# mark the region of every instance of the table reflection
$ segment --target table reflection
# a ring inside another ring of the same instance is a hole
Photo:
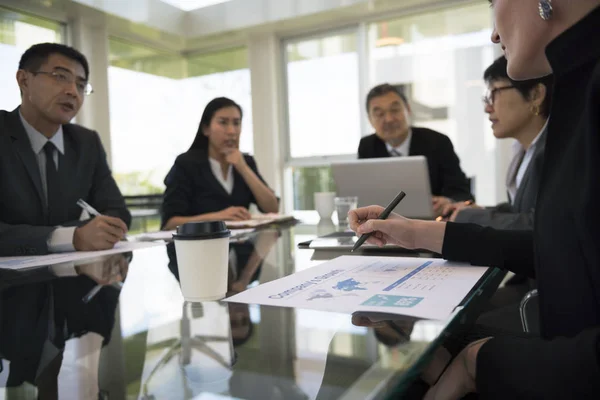
[[[0,292],[0,356],[3,360],[0,380],[7,389],[7,398],[32,398],[27,393],[36,391],[31,385],[37,387],[37,398],[42,399],[73,398],[86,398],[83,392],[92,390],[98,399],[98,367],[100,347],[108,345],[115,320],[115,311],[118,303],[119,291],[113,284],[124,281],[127,274],[128,259],[124,254],[97,259],[89,263],[62,265],[28,273],[29,283],[24,283],[20,280],[5,281],[5,286]],[[79,362],[71,364],[72,357],[65,356],[65,348],[77,349],[71,343],[85,337],[96,337],[80,349],[76,358]],[[75,392],[60,384],[59,372],[63,374],[76,374],[80,378],[67,386]],[[102,285],[102,289],[87,303],[81,300],[97,285]],[[93,354],[86,364],[80,361]],[[91,378],[86,381],[83,376]]]
[[[155,247],[135,251],[133,255],[114,256],[88,261],[80,265],[67,264],[30,271],[0,271],[0,355],[4,369],[0,374],[0,398],[15,399],[148,399],[236,398],[249,400],[284,399],[377,398],[405,393],[405,384],[419,379],[447,335],[446,323],[368,313],[349,315],[310,310],[220,302],[186,303],[181,294],[173,248]],[[342,254],[297,249],[298,244],[332,228],[328,222],[319,226],[297,225],[292,228],[262,230],[244,240],[231,243],[228,270],[228,296],[314,266]],[[492,291],[499,277],[491,276],[467,307],[476,315],[479,296]],[[86,303],[81,299],[97,287],[96,294]],[[456,319],[464,322],[466,314]]]

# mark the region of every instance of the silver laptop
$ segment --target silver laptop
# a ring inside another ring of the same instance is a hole
[[[402,189],[407,195],[396,208],[395,212],[410,218],[430,219],[434,218],[432,207],[432,199],[427,162],[425,156],[411,156],[409,157],[399,157],[364,159],[347,162],[333,163],[332,168],[333,177],[337,188],[337,196],[357,196],[359,207],[371,205],[378,205],[386,207]]]

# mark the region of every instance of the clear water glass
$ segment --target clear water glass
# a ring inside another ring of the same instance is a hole
[[[335,208],[337,212],[338,220],[339,224],[348,224],[348,212],[353,209],[357,209],[358,200],[358,196],[349,196],[347,197],[336,197],[334,200]]]

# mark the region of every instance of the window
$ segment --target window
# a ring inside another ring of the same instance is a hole
[[[22,53],[34,44],[46,42],[63,42],[63,26],[59,23],[23,14],[0,8],[0,60],[0,88],[0,110],[12,110],[20,104],[20,93],[15,76]]]
[[[196,10],[197,9],[214,5],[224,3],[231,0],[161,0],[176,7],[186,11]]]
[[[468,176],[475,177],[477,202],[481,204],[496,204],[495,169],[495,159],[496,139],[492,136],[491,128],[480,99],[485,90],[482,73],[494,60],[493,45],[490,41],[491,23],[488,6],[482,4],[452,9],[371,24],[368,30],[369,56],[369,87],[386,82],[402,87],[407,95],[413,111],[413,125],[434,129],[449,136],[461,161],[461,166]]]
[[[289,136],[289,158],[294,159],[307,157],[355,154],[361,134],[360,121],[359,76],[359,60],[357,50],[357,32],[352,32],[313,39],[286,43]]]
[[[358,35],[355,30],[347,33],[339,33],[317,38],[304,39],[286,42],[284,49],[287,63],[288,127],[288,170],[286,175],[291,178],[286,192],[293,193],[293,209],[298,210],[314,210],[313,193],[334,190],[331,169],[323,164],[323,160],[328,161],[334,158],[355,158],[361,134],[361,107],[359,77],[359,56],[357,50]]]
[[[110,53],[109,88],[113,166],[115,177],[123,193],[127,195],[162,193],[164,189],[163,181],[177,156],[187,150],[195,137],[204,107],[213,98],[221,96],[230,97],[242,106],[244,114],[240,149],[245,152],[253,152],[252,111],[250,84],[250,74],[247,63],[247,50],[243,48],[202,55],[183,56],[145,47],[111,38],[109,42]]]

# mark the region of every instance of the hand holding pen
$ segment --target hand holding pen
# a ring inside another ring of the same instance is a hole
[[[392,212],[406,195],[401,191],[385,209],[379,206],[371,206],[350,211],[349,218],[350,228],[361,236],[355,244],[352,251],[357,250],[366,240],[382,247],[386,244],[399,244],[404,247],[411,248],[397,242],[399,238],[395,237],[397,231],[393,227],[393,221],[409,222],[411,221]]]
[[[73,240],[73,245],[76,250],[81,251],[91,251],[112,249],[116,243],[124,239],[127,232],[127,226],[121,219],[100,214],[97,210],[81,199],[77,203],[80,207],[94,217],[91,221],[80,227],[76,228]]]

